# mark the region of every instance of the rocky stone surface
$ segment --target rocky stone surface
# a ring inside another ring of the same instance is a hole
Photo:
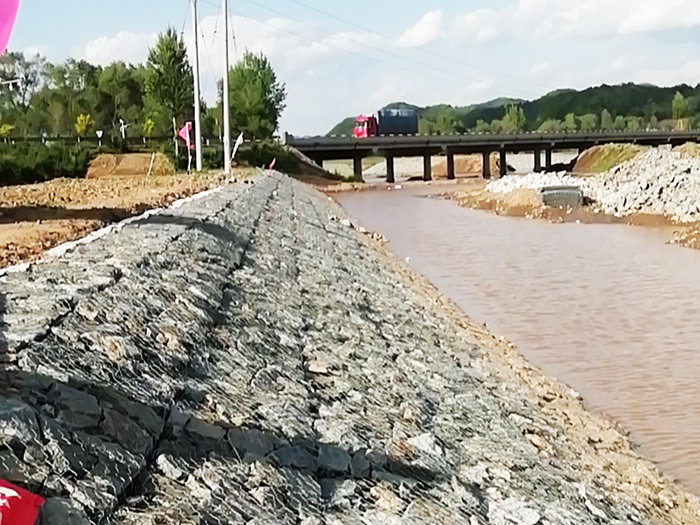
[[[46,497],[41,524],[252,524],[431,523],[505,524],[697,523],[699,503],[632,450],[626,438],[609,424],[585,412],[576,393],[532,370],[507,343],[469,321],[347,219],[339,208],[308,187],[276,174],[260,177],[131,224],[52,261],[1,277],[3,348],[0,354],[0,476]]]
[[[594,201],[593,205],[596,209],[617,217],[635,214],[645,214],[662,215],[681,223],[700,221],[700,158],[688,156],[679,151],[673,151],[667,148],[651,148],[633,159],[625,162],[603,174],[587,177],[576,177],[561,173],[535,173],[520,177],[508,177],[492,181],[486,187],[487,191],[498,193],[508,193],[520,188],[538,189],[545,186],[572,185],[580,186],[586,196]]]

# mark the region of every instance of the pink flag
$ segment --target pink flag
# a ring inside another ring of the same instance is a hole
[[[188,149],[194,149],[194,147],[191,143],[190,135],[192,128],[192,122],[187,121],[183,127],[179,130],[178,135],[185,143]]]
[[[4,53],[8,43],[12,29],[14,25],[19,5],[19,0],[0,0],[0,56]]]

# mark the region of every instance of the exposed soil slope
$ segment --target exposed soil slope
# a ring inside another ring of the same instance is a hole
[[[178,199],[222,184],[226,179],[222,174],[201,174],[203,175],[139,176],[119,175],[85,179],[56,179],[43,183],[0,188],[0,267],[31,260],[44,251],[61,243],[79,238],[107,224],[142,212],[148,209],[167,205]],[[99,172],[115,174],[116,170],[109,169]],[[249,170],[240,170],[239,177],[247,174]]]

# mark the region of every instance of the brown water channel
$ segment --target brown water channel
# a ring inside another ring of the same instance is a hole
[[[394,191],[373,191],[343,194],[336,196],[350,215],[367,228],[382,232],[390,241],[389,247],[446,293],[473,319],[486,323],[492,331],[511,340],[531,362],[580,391],[590,407],[621,422],[645,454],[699,495],[700,489],[700,252],[664,244],[667,231],[619,225],[550,224],[543,221],[508,218],[458,207],[453,201],[425,198],[415,190]]]

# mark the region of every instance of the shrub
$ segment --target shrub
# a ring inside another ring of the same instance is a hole
[[[0,147],[0,185],[5,185],[40,182],[59,177],[68,177],[73,178],[85,176],[90,161],[99,151],[95,149],[82,148],[77,146],[66,147],[62,145],[21,144],[19,145],[4,145]]]

